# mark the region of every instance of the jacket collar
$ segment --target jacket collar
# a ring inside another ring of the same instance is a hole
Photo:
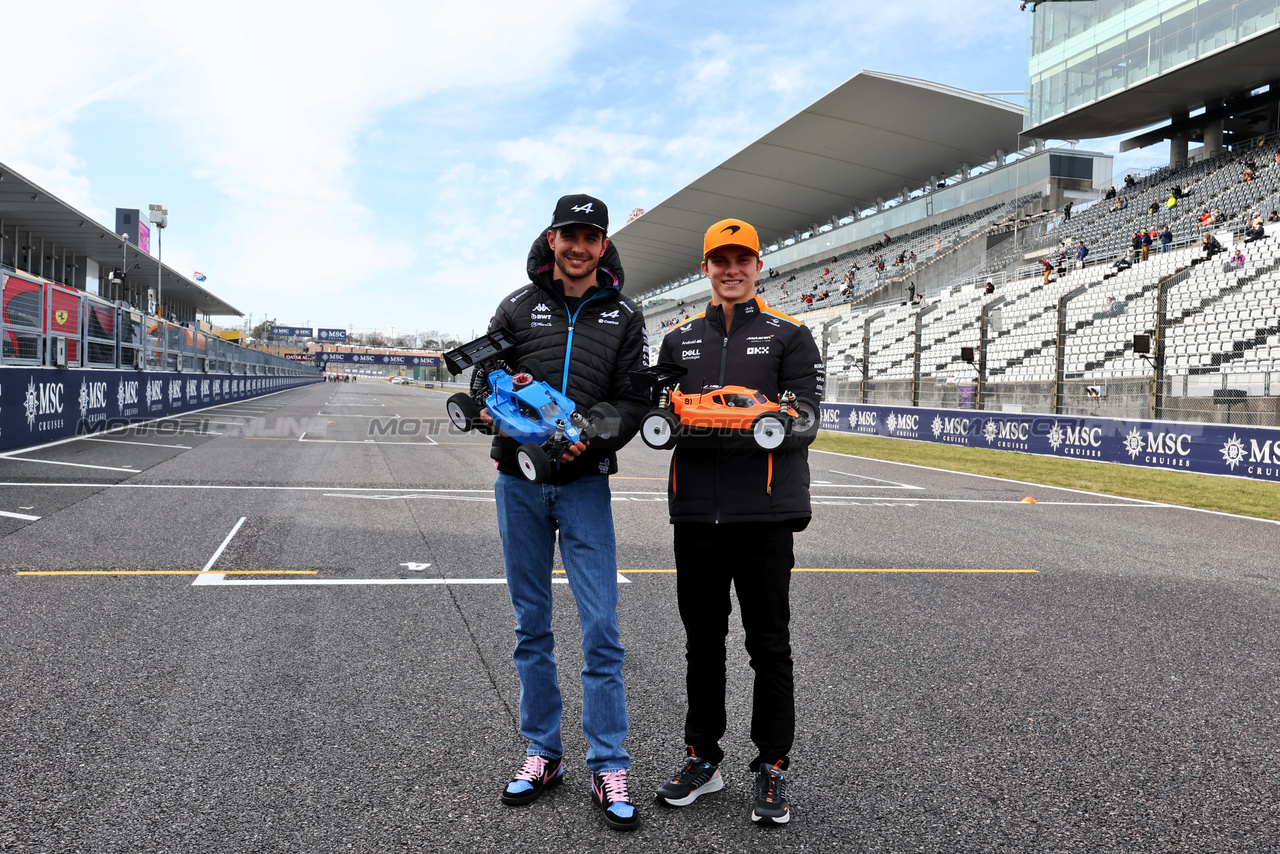
[[[732,310],[730,329],[737,328],[741,325],[745,325],[755,318],[763,309],[761,298],[757,295],[751,300],[731,306]],[[706,316],[713,326],[723,332],[725,328],[724,320],[725,314],[724,306],[709,303],[706,312]]]

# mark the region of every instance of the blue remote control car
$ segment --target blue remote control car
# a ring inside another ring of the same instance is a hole
[[[490,432],[490,427],[480,419],[481,409],[487,409],[493,420],[493,429],[520,442],[516,456],[522,473],[532,483],[544,482],[553,471],[553,466],[573,443],[599,437],[605,439],[622,423],[617,410],[608,403],[597,403],[584,418],[572,400],[535,376],[537,368],[531,364],[513,374],[500,359],[515,343],[514,335],[503,327],[443,355],[446,365],[454,375],[473,367],[470,393],[457,393],[449,398],[445,406],[450,419],[459,430]]]

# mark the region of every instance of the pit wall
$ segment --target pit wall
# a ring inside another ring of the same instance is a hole
[[[1150,421],[950,409],[937,409],[839,403],[821,404],[821,429],[839,432],[1026,453],[1063,458],[1108,462],[1153,469],[1175,470],[1280,482],[1280,429],[1193,422]]]
[[[171,416],[320,382],[322,378],[316,375],[266,376],[157,371],[0,367],[0,451],[10,451],[82,434],[120,427],[135,422]]]

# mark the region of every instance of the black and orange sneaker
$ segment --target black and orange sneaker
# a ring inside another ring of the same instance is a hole
[[[629,796],[627,782],[627,770],[602,773],[593,775],[592,794],[595,803],[603,808],[606,822],[613,830],[626,831],[634,830],[638,825],[638,815],[634,803]]]
[[[528,804],[537,798],[546,790],[557,786],[562,782],[564,775],[562,758],[553,759],[537,755],[529,755],[519,771],[502,792],[501,799],[504,804],[515,806]]]
[[[672,806],[685,806],[694,802],[699,796],[721,790],[724,786],[723,779],[717,766],[698,757],[692,747],[688,747],[684,765],[676,772],[672,778],[657,790],[657,796],[660,801]]]
[[[754,823],[780,825],[788,823],[790,819],[789,806],[785,792],[786,778],[781,768],[782,761],[773,764],[761,763],[756,777],[754,807],[751,818]]]

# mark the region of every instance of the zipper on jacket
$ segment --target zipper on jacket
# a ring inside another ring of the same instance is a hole
[[[566,309],[566,313],[569,317],[567,338],[561,393],[567,395],[567,386],[569,375],[570,363],[576,319],[586,305],[604,291],[599,290],[582,302],[574,312],[570,313],[568,306],[562,299],[562,303]]]

